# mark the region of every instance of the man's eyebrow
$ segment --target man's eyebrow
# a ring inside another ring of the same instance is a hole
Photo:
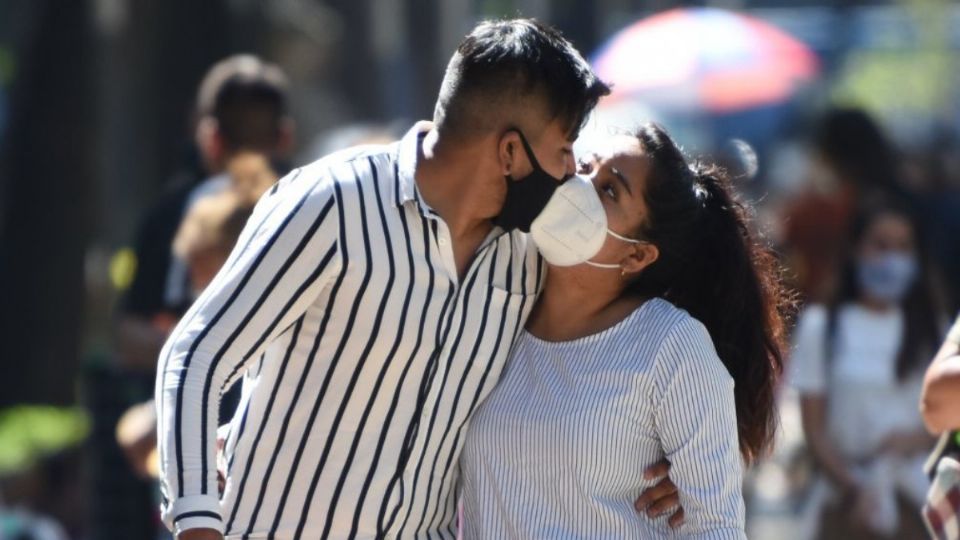
[[[610,166],[610,169],[613,175],[622,183],[624,187],[630,195],[632,195],[632,191],[627,180],[620,170],[615,167]]]

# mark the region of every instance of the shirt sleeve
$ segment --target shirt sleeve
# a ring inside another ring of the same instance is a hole
[[[158,412],[158,442],[163,520],[175,534],[194,528],[223,529],[217,484],[216,459],[216,437],[219,403],[222,392],[256,360],[268,344],[302,316],[339,268],[338,244],[341,227],[335,185],[327,174],[312,174],[309,168],[291,172],[260,200],[223,268],[178,324],[161,352],[156,389]]]
[[[788,377],[789,384],[801,394],[821,394],[825,392],[827,383],[826,370],[826,341],[827,311],[824,306],[813,305],[806,308],[800,315],[794,336],[792,353],[789,358]]]
[[[684,509],[685,519],[680,532],[685,538],[708,539],[745,539],[745,509],[742,495],[743,465],[739,445],[733,380],[718,357],[706,328],[694,319],[686,319],[676,325],[662,346],[658,355],[662,393],[655,414],[656,425],[666,457],[671,464],[670,478],[678,488],[680,503]]]
[[[955,345],[960,346],[960,316],[958,316],[953,325],[949,331],[947,335],[946,341]]]

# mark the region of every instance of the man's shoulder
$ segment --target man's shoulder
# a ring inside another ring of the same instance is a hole
[[[372,160],[379,166],[390,163],[396,160],[397,150],[397,143],[366,145],[356,146],[337,151],[320,158],[311,163],[300,168],[300,174],[308,178],[317,179],[326,178],[335,183],[352,183],[370,176],[364,173],[363,161]]]

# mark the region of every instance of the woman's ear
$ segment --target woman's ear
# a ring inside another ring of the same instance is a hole
[[[621,262],[622,272],[624,276],[632,276],[641,272],[656,261],[659,257],[659,250],[656,245],[648,242],[640,242],[631,246],[631,251]]]

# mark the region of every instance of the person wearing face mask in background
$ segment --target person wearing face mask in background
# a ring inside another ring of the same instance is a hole
[[[530,236],[548,265],[545,287],[514,347],[499,384],[480,407],[468,429],[461,458],[464,538],[665,538],[677,535],[708,539],[744,539],[743,466],[761,456],[771,443],[775,424],[774,387],[780,371],[784,332],[781,310],[788,303],[775,260],[750,232],[746,208],[737,201],[725,172],[702,164],[690,165],[663,129],[650,123],[633,135],[613,138],[599,155],[558,188],[532,224]],[[667,458],[676,492],[654,504],[652,521],[636,514],[650,501],[634,499],[655,482],[643,476],[644,467]],[[670,509],[678,503],[684,508],[680,519]],[[679,531],[670,530],[682,518]]]
[[[934,440],[926,433],[917,409],[925,366],[940,344],[942,317],[932,293],[925,253],[920,247],[918,231],[909,212],[891,203],[877,202],[861,211],[853,223],[843,271],[837,293],[827,305],[808,305],[800,316],[794,338],[796,346],[791,358],[790,383],[799,392],[804,433],[819,472],[803,508],[804,537],[825,539],[876,538],[925,538],[919,513],[929,483],[921,468]]]

